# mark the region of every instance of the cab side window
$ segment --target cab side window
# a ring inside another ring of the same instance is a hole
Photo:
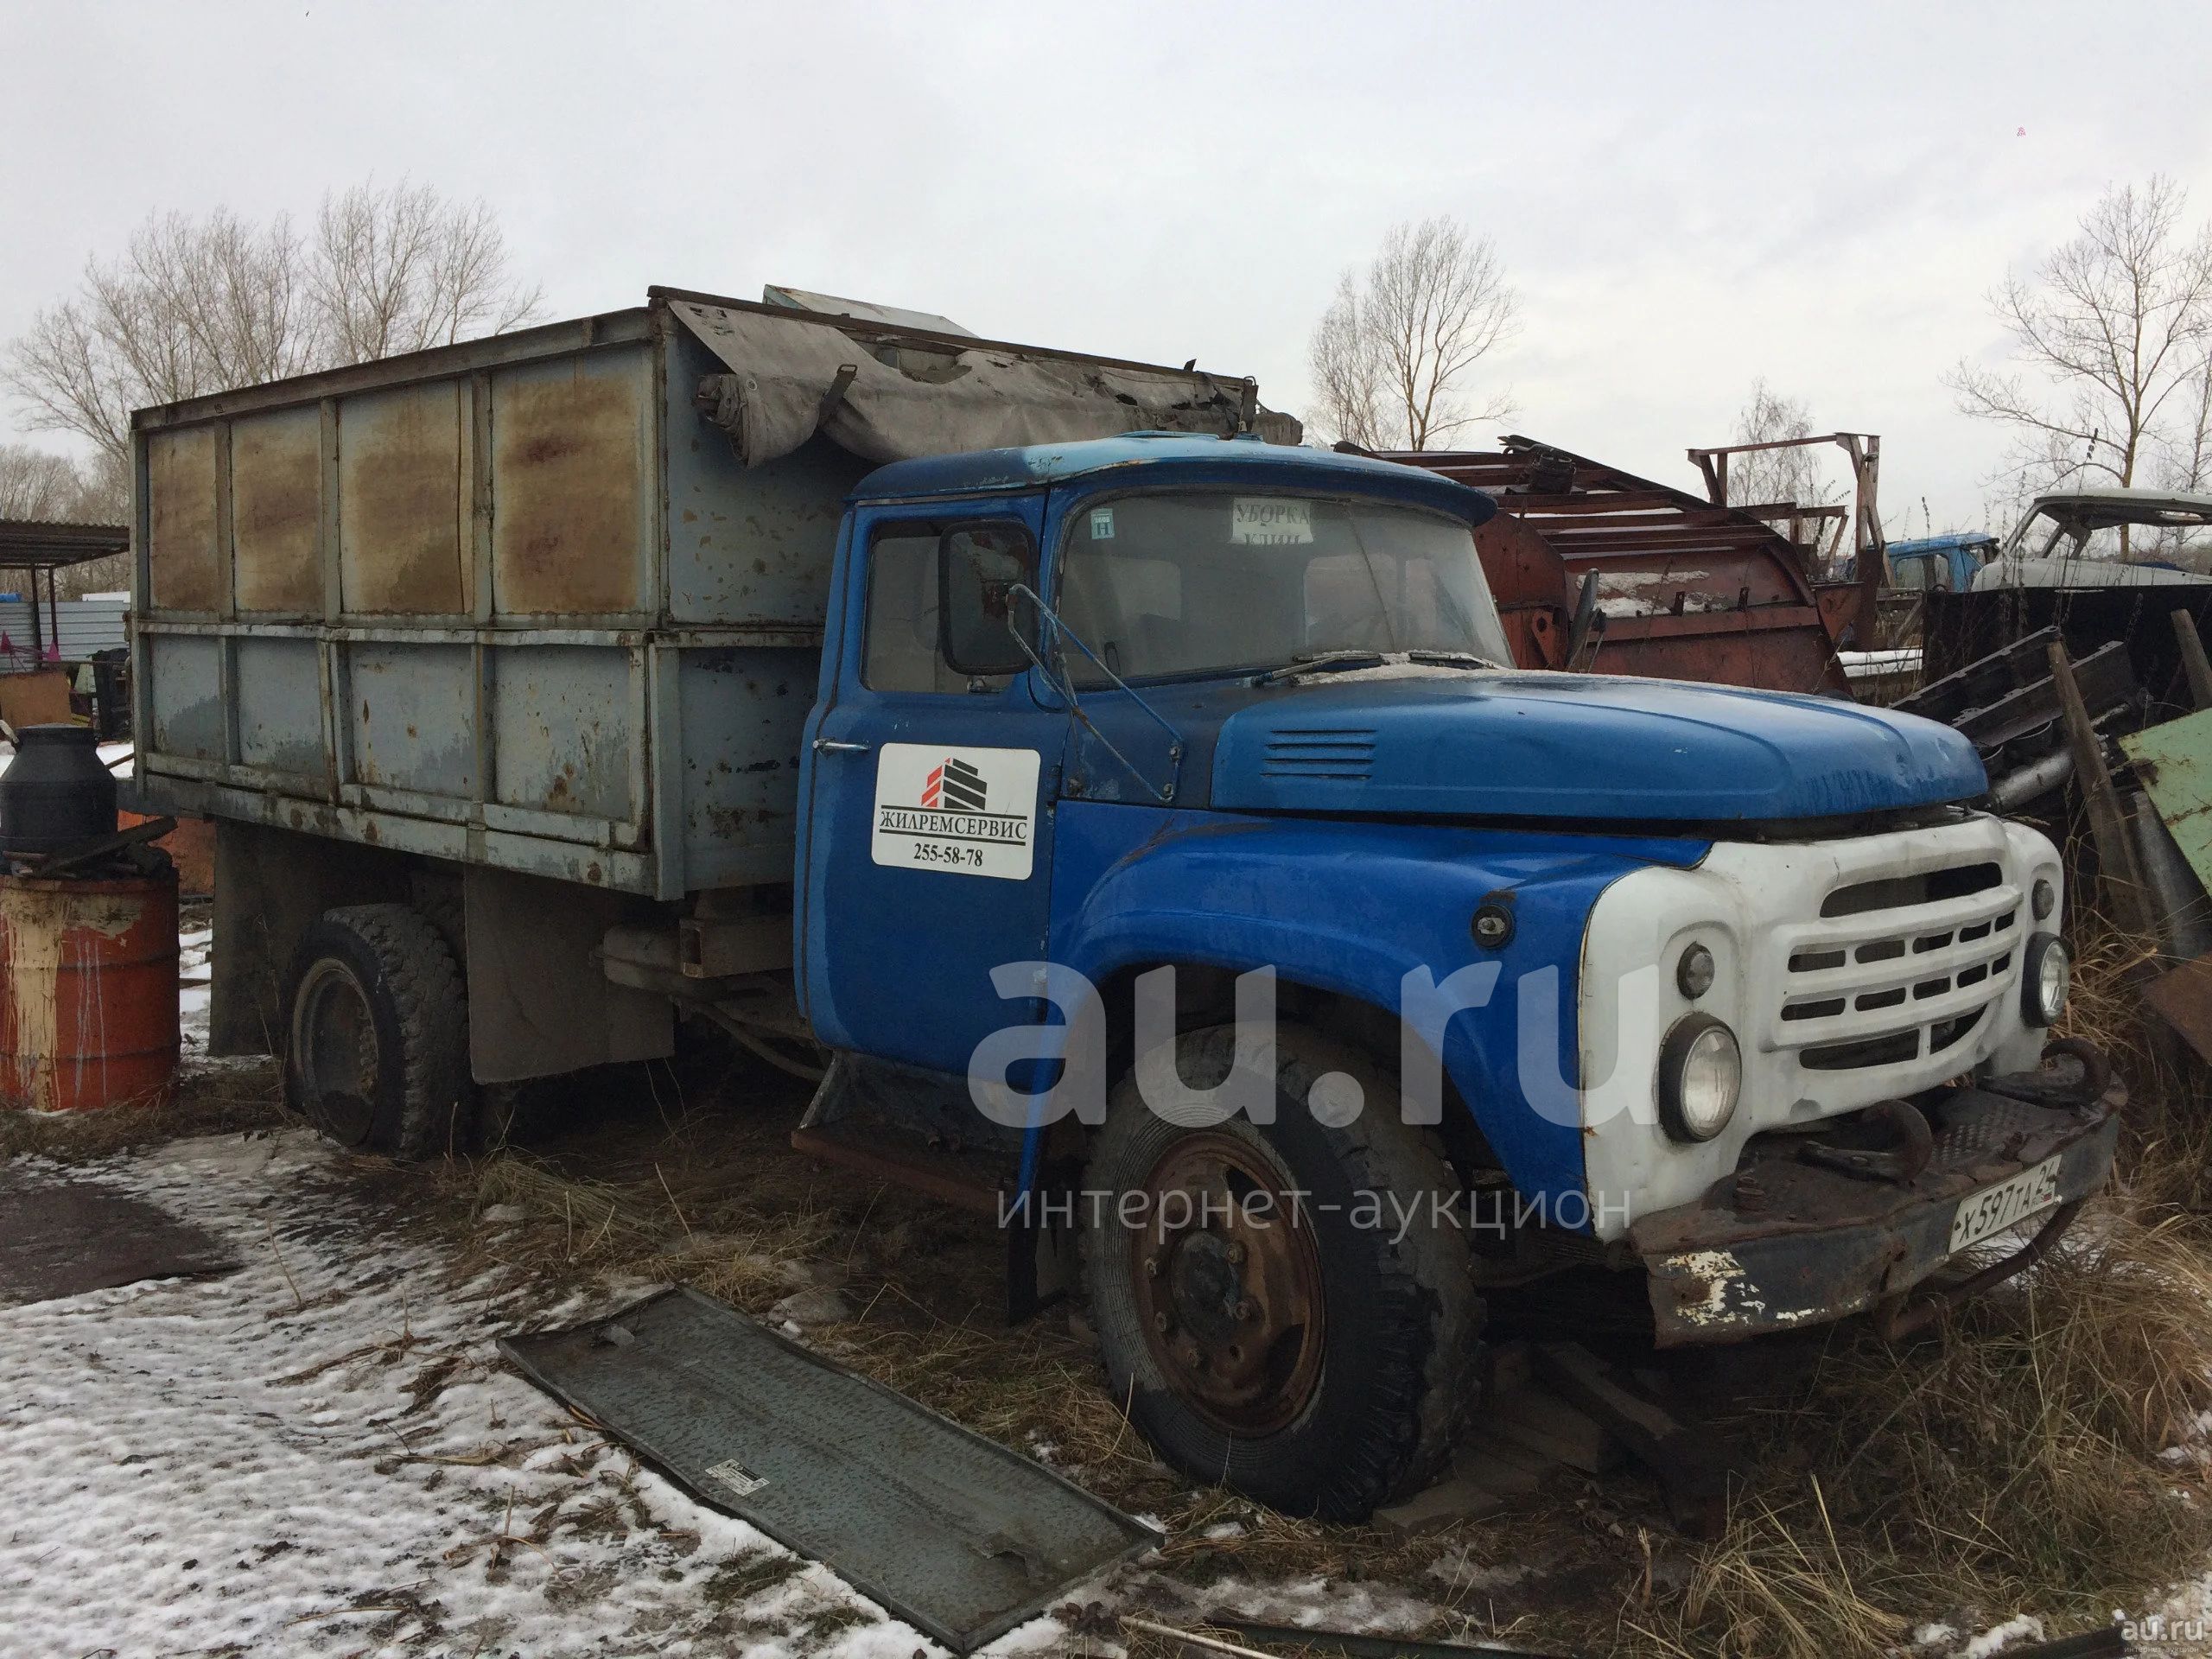
[[[918,524],[887,529],[870,548],[861,678],[869,690],[892,692],[963,694],[982,685],[988,689],[1006,685],[1007,677],[995,676],[980,681],[952,668],[943,655],[940,613],[939,526]]]
[[[916,526],[910,531],[890,531],[876,538],[870,550],[862,679],[871,690],[901,692],[955,691],[964,689],[965,682],[950,675],[939,652],[938,538],[933,528]]]

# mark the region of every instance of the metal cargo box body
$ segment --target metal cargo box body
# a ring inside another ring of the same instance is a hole
[[[396,849],[668,898],[704,887],[789,880],[800,728],[816,688],[822,614],[843,496],[871,463],[815,436],[790,454],[747,467],[692,405],[701,378],[726,366],[660,304],[143,412],[137,431],[138,796],[143,810],[246,818]]]

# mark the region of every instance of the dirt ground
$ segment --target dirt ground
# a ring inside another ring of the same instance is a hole
[[[1297,1522],[1185,1481],[1158,1463],[1105,1391],[1079,1315],[1063,1306],[1019,1326],[1004,1319],[1003,1244],[994,1224],[807,1160],[788,1147],[807,1086],[744,1058],[707,1048],[675,1063],[594,1074],[539,1093],[500,1151],[413,1167],[339,1155],[280,1116],[267,1067],[200,1064],[176,1105],[130,1122],[0,1123],[15,1174],[98,1180],[223,1239],[243,1265],[226,1277],[140,1284],[0,1312],[0,1483],[35,1494],[0,1541],[0,1651],[115,1652],[912,1654],[931,1645],[829,1574],[689,1498],[512,1374],[492,1347],[499,1334],[579,1321],[673,1281],[696,1284],[1162,1526],[1167,1544],[996,1643],[994,1652],[1168,1653],[1177,1647],[1121,1626],[1128,1613],[1186,1628],[1221,1617],[1509,1645],[1534,1653],[1789,1651],[1755,1636],[1702,1645],[1694,1607],[1742,1541],[1694,1545],[1673,1530],[1650,1478],[1634,1469],[1599,1480],[1557,1467],[1503,1514],[1419,1534]],[[1500,1338],[1568,1330],[1668,1392],[1679,1411],[1740,1442],[1757,1491],[1802,1481],[1773,1450],[1777,1420],[1802,1439],[1827,1427],[1804,1416],[1808,1379],[1869,1339],[1853,1328],[1667,1362],[1651,1354],[1619,1285],[1554,1283],[1492,1313]],[[2076,1597],[2032,1616],[1931,1584],[1923,1619],[1883,1626],[1892,1652],[1999,1652],[2007,1637],[2084,1628],[2111,1616]]]

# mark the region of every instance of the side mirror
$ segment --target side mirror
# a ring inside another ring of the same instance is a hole
[[[1019,524],[1002,522],[957,526],[944,532],[939,542],[940,645],[946,664],[957,672],[977,677],[1016,675],[1031,666],[1033,658],[1022,643],[1035,648],[1038,620],[1034,607],[1014,601],[1014,588],[1036,586],[1036,549],[1027,530]]]

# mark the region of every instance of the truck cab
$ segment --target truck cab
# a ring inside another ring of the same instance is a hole
[[[2056,1229],[2108,1169],[2114,1132],[2104,1066],[2086,1054],[2042,1064],[2067,988],[2058,854],[2040,834],[1973,810],[1986,783],[1972,746],[1938,724],[1825,698],[1513,670],[1471,534],[1496,509],[1488,495],[1414,468],[1248,440],[1136,434],[1116,439],[894,462],[860,481],[842,531],[817,701],[806,726],[796,967],[804,1015],[846,1069],[931,1079],[1020,1140],[1016,1217],[1071,1236],[1116,1397],[1176,1461],[1292,1507],[1355,1515],[1436,1465],[1473,1374],[1484,1290],[1597,1262],[1642,1274],[1661,1343],[1725,1341],[1876,1308],[1895,1321],[1960,1253],[2028,1217]]]

